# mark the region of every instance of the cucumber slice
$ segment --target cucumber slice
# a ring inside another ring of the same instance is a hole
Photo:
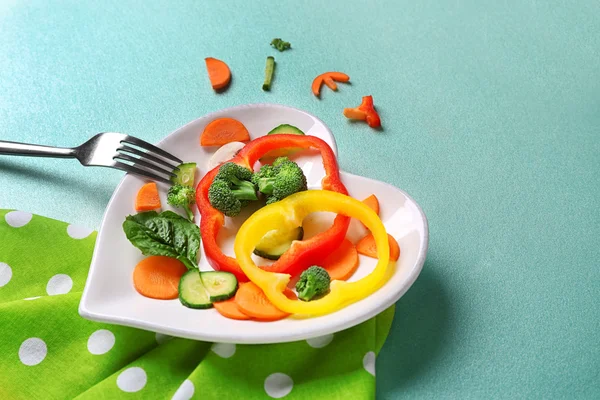
[[[253,252],[257,255],[264,258],[272,260],[277,260],[290,248],[293,241],[296,240],[302,240],[304,233],[302,226],[289,231],[277,230],[268,231],[259,242]]]
[[[179,184],[185,186],[190,186],[190,187],[194,185],[195,173],[197,164],[192,162],[193,163],[183,163],[178,166],[179,170],[176,172],[176,176],[171,178],[172,184]]]
[[[236,293],[238,286],[238,282],[235,276],[228,272],[208,271],[210,272],[202,272],[202,280],[206,289],[210,296],[210,300],[214,302],[226,300],[232,297]]]
[[[288,134],[305,135],[305,133],[298,128],[292,125],[286,124],[281,124],[270,131],[266,135],[279,134]],[[270,159],[284,156],[288,156],[301,150],[301,148],[282,148],[280,149],[272,150],[264,155],[261,159],[262,160]]]
[[[208,292],[202,282],[199,270],[193,269],[183,275],[180,281],[178,290],[180,302],[186,307],[194,309],[207,309],[212,307],[212,303]]]
[[[298,128],[292,125],[286,124],[281,124],[275,128],[270,131],[267,135],[283,133],[290,134],[305,135],[305,133]]]

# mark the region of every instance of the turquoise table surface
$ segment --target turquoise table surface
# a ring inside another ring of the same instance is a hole
[[[430,250],[421,277],[399,302],[392,332],[377,362],[377,398],[600,398],[600,1],[588,1],[282,1],[7,1],[0,2],[0,139],[56,145],[76,145],[99,131],[120,131],[155,142],[187,122],[215,110],[244,103],[271,102],[302,108],[320,117],[334,131],[342,169],[394,184],[410,193],[424,208],[430,223]],[[80,167],[77,161],[0,157],[0,208],[16,208],[96,228],[121,172]],[[341,114],[343,107],[359,105],[361,96],[373,94],[385,129],[377,133],[361,123],[349,123]],[[234,71],[231,88],[218,96],[209,87],[203,60],[207,55],[225,60]],[[309,92],[314,75],[336,69],[350,74],[352,85],[341,84],[337,94],[325,88],[320,101]],[[271,93],[262,92],[265,58],[273,54],[278,64]],[[291,41],[293,50],[279,54],[268,46],[274,36]]]

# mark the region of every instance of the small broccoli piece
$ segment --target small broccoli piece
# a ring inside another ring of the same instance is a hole
[[[168,192],[167,197],[167,203],[175,207],[182,208],[186,211],[189,220],[193,222],[194,220],[194,214],[191,209],[190,206],[195,203],[195,196],[196,192],[194,188],[177,184],[171,187]]]
[[[288,42],[284,41],[280,38],[275,38],[270,43],[273,47],[281,52],[291,48],[291,44]]]
[[[310,301],[317,297],[320,297],[324,295],[329,291],[330,281],[330,277],[327,271],[323,268],[319,266],[311,266],[301,274],[300,278],[296,285],[296,289],[298,293],[298,299],[305,301]]]
[[[253,174],[250,170],[233,163],[229,162],[222,165],[209,189],[208,195],[210,204],[215,208],[222,212],[227,216],[233,217],[239,214],[242,208],[249,204],[250,201],[258,199],[256,193],[256,186],[252,182]]]
[[[254,175],[253,180],[254,184],[258,186],[259,191],[267,196],[267,205],[280,200],[297,192],[307,190],[307,183],[306,178],[301,168],[294,162],[285,157],[278,157],[272,165],[265,165]]]

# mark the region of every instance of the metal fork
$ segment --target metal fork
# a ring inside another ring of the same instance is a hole
[[[0,141],[0,154],[11,155],[62,158],[76,158],[83,166],[98,166],[114,168],[138,175],[144,176],[160,182],[171,183],[169,178],[175,176],[174,171],[178,170],[177,166],[182,163],[180,159],[165,151],[147,142],[125,134],[110,132],[105,132],[96,135],[82,145],[72,148],[63,148],[6,141]]]

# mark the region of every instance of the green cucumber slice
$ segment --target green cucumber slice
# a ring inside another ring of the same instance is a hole
[[[207,309],[212,307],[212,303],[208,292],[202,282],[199,270],[193,269],[184,274],[180,280],[179,287],[179,298],[181,303],[188,308],[197,309]]]
[[[192,162],[190,163],[184,163],[179,165],[178,168],[179,170],[175,172],[176,176],[171,178],[172,184],[179,184],[185,186],[190,186],[190,187],[194,185],[195,173],[197,164]]]
[[[270,131],[267,135],[283,133],[289,134],[306,135],[303,131],[296,127],[292,125],[286,124],[281,124],[275,128]]]
[[[286,124],[281,124],[270,131],[266,135],[279,134],[287,134],[306,135],[303,131],[296,127],[292,125]],[[301,148],[282,148],[280,149],[272,150],[265,154],[261,159],[261,161],[264,160],[271,159],[279,157],[288,156],[302,150]]]
[[[277,260],[290,248],[294,240],[302,240],[304,233],[302,226],[289,231],[281,230],[274,230],[267,232],[259,242],[253,252],[257,255],[264,258],[272,260]]]
[[[230,298],[236,293],[238,286],[238,282],[235,276],[228,272],[211,271],[207,272],[202,272],[202,279],[205,289],[209,293],[210,299],[213,302],[226,300]]]

